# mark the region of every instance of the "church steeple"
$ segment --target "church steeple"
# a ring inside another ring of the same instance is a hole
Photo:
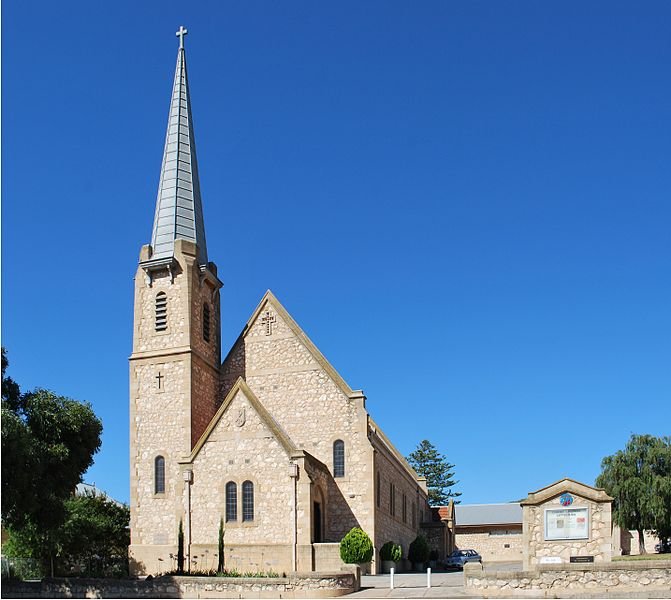
[[[172,258],[174,254],[175,239],[183,239],[196,243],[198,250],[198,265],[206,265],[208,261],[196,154],[195,141],[188,83],[184,43],[184,36],[188,31],[182,26],[176,34],[180,39],[162,164],[155,213],[151,243],[152,249],[151,261],[159,261]]]

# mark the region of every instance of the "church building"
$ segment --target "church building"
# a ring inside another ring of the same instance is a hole
[[[372,538],[376,554],[389,539],[401,544],[405,555],[422,524],[431,520],[425,484],[370,417],[363,392],[349,387],[270,290],[263,295],[232,347],[222,359],[220,333],[220,277],[207,252],[184,43],[185,28],[180,28],[178,53],[151,240],[141,248],[135,281],[133,347],[130,364],[131,571],[136,574],[153,574],[175,570],[180,523],[182,527],[187,569],[204,570],[216,569],[220,521],[224,528],[224,566],[242,571],[292,572],[341,569],[338,543],[353,526],[361,527]]]

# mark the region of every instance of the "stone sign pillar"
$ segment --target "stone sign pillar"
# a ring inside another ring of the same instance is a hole
[[[611,562],[612,552],[611,511],[612,498],[601,489],[592,487],[567,478],[532,493],[520,503],[523,509],[523,569],[528,570],[546,564]]]

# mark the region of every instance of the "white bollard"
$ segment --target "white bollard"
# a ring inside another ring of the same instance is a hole
[[[427,568],[427,588],[431,588],[431,568]]]
[[[390,589],[393,590],[394,588],[394,570],[393,566],[390,570]]]

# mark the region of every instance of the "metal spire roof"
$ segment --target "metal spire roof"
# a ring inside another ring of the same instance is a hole
[[[191,110],[184,45],[183,41],[187,30],[182,27],[176,34],[180,40],[162,164],[151,243],[153,251],[151,261],[170,258],[174,255],[174,239],[185,239],[196,243],[198,248],[198,262],[202,265],[208,263],[195,145],[195,140]]]

